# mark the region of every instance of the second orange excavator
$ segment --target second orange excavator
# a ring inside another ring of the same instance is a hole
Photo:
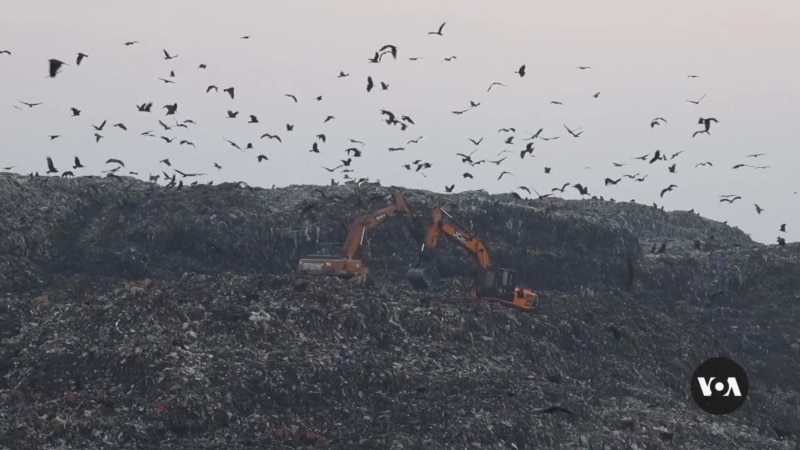
[[[388,218],[398,215],[411,215],[404,193],[398,192],[393,195],[394,203],[387,206],[383,205],[355,219],[348,233],[345,243],[341,246],[341,250],[337,253],[336,248],[341,244],[322,244],[317,254],[307,256],[299,260],[297,271],[302,274],[336,276],[344,278],[350,278],[357,275],[367,275],[369,271],[361,259],[356,259],[356,254],[362,245],[367,231],[385,222]]]
[[[408,270],[406,277],[414,289],[423,290],[429,288],[433,282],[435,267],[433,262],[435,257],[434,250],[442,233],[471,252],[477,261],[478,266],[475,278],[475,284],[471,292],[472,296],[482,300],[496,301],[508,306],[525,310],[534,310],[538,297],[533,290],[516,285],[517,274],[512,270],[506,269],[493,266],[487,247],[483,242],[455,221],[453,217],[440,207],[435,207],[432,212],[433,221],[427,232],[426,240],[422,247],[420,254],[420,261],[417,266]]]

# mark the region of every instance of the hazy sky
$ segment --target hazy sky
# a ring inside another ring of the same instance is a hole
[[[445,185],[455,184],[455,192],[482,188],[492,193],[508,192],[523,184],[543,194],[567,182],[584,184],[592,195],[688,210],[737,226],[759,241],[773,243],[779,234],[794,242],[800,236],[799,151],[794,132],[800,113],[800,1],[748,1],[416,1],[198,1],[4,0],[0,26],[0,53],[0,167],[13,166],[16,173],[46,172],[45,156],[52,156],[58,170],[69,170],[76,154],[86,167],[75,174],[99,174],[108,158],[120,158],[142,178],[169,169],[157,161],[167,157],[179,171],[207,173],[198,181],[244,181],[253,185],[328,184],[332,176],[319,166],[336,167],[354,138],[365,142],[362,157],[353,159],[351,176],[382,180],[382,184],[443,191]],[[498,159],[498,152],[511,150],[503,164],[464,165],[454,153],[476,150],[473,159]],[[406,132],[382,122],[381,108],[414,119]],[[371,64],[366,60],[385,43],[398,46],[398,59]],[[669,155],[682,151],[675,159],[651,164],[630,158],[658,151]],[[693,136],[699,116],[718,118],[709,135]],[[55,79],[47,79],[47,61],[52,57],[69,63]],[[638,173],[649,177],[641,183],[625,178],[617,185],[604,186],[604,178]],[[400,167],[418,158],[433,164],[423,175]],[[198,125],[164,131],[157,119],[174,126],[173,118],[194,120]],[[389,89],[366,92],[366,76],[389,84]],[[328,136],[318,155],[308,151],[320,132]],[[507,145],[500,127],[516,127],[514,144]],[[178,137],[172,144],[139,135],[150,129],[157,136]],[[97,125],[108,119],[101,142],[95,144],[93,124]],[[534,142],[534,158],[518,156],[527,142]],[[242,153],[222,138],[256,146]],[[139,113],[134,105],[153,101],[153,113]],[[177,115],[166,117],[163,104],[179,103]],[[743,196],[733,204],[718,202],[723,193]],[[540,128],[549,140],[522,141]],[[481,105],[457,117],[450,112],[468,108],[471,99]],[[730,168],[739,163],[766,165],[768,169]],[[578,139],[569,135],[562,125],[584,131]],[[279,134],[284,142],[258,138],[265,133]],[[651,129],[650,120],[663,116],[668,122]],[[444,36],[427,35],[445,21]],[[74,63],[78,51],[90,55],[78,67]],[[221,89],[234,86],[237,98],[231,100]],[[672,183],[679,187],[660,198],[658,193]],[[528,71],[523,79],[514,73],[524,63]],[[209,84],[218,85],[220,93],[204,93]],[[237,119],[226,119],[228,109],[241,112]],[[580,198],[571,186],[562,197]],[[179,57],[164,61],[162,48]],[[80,117],[70,117],[70,106],[82,110]],[[508,85],[486,91],[493,80]],[[247,124],[249,114],[256,114],[260,124]],[[195,143],[197,149],[177,143],[184,138]],[[685,101],[707,95],[698,106]],[[485,139],[477,148],[466,138]],[[43,103],[31,109],[18,101]],[[283,95],[287,92],[298,96],[298,104]],[[496,179],[504,169],[516,175]],[[295,123],[295,131],[286,132],[285,123]],[[389,153],[387,147],[403,147],[407,150]],[[778,233],[779,224],[787,223],[787,233]],[[128,132],[111,126],[122,121]],[[351,76],[337,79],[340,69]],[[257,154],[270,158],[258,164]],[[709,160],[713,167],[694,165]],[[628,164],[616,169],[611,161]],[[165,85],[158,77],[176,81]],[[745,155],[766,153],[755,159]]]

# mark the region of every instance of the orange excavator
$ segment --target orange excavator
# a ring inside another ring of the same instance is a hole
[[[387,206],[383,205],[366,214],[356,218],[351,226],[344,244],[321,244],[317,254],[304,257],[299,260],[297,272],[303,274],[333,276],[349,278],[359,275],[367,275],[369,271],[360,259],[354,259],[363,242],[367,231],[383,223],[388,219],[396,215],[411,215],[404,193],[400,192],[393,195],[394,203]],[[340,251],[335,250],[341,245]]]
[[[433,221],[427,233],[426,240],[421,249],[419,264],[407,271],[406,276],[412,287],[418,290],[428,289],[433,283],[435,266],[432,262],[434,258],[434,250],[441,235],[443,234],[469,251],[474,255],[478,266],[475,278],[475,284],[471,291],[471,296],[481,300],[497,301],[504,305],[524,310],[533,310],[537,304],[538,296],[533,290],[516,285],[517,274],[512,270],[506,269],[493,266],[487,247],[482,241],[456,222],[454,218],[442,208],[437,207],[432,210]]]

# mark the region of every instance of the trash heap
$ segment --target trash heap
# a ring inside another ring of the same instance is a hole
[[[253,448],[432,449],[448,448],[683,449],[793,449],[798,445],[800,406],[800,248],[793,243],[783,247],[754,244],[743,233],[689,213],[663,213],[647,206],[592,200],[527,202],[476,192],[448,196],[418,191],[407,192],[412,210],[422,211],[419,218],[396,219],[370,233],[370,280],[307,277],[290,273],[297,258],[313,251],[315,243],[342,240],[352,219],[340,211],[366,211],[392,188],[346,186],[257,190],[235,185],[190,187],[175,191],[128,179],[77,178],[72,180],[1,175],[0,188],[0,250],[0,449],[82,448],[247,449]],[[440,204],[486,240],[496,259],[524,274],[524,283],[540,293],[538,311],[527,313],[469,299],[469,255],[449,243],[440,245],[439,271],[450,275],[429,292],[415,292],[401,281],[406,266],[413,261],[429,217],[424,210]],[[688,379],[699,362],[721,353],[744,365],[750,380],[750,396],[742,408],[727,417],[709,416],[692,403]],[[665,253],[649,254],[650,242],[669,241]],[[694,249],[693,240],[714,241],[714,250]],[[628,291],[626,260],[634,260],[633,283]],[[552,405],[572,412],[539,413]]]

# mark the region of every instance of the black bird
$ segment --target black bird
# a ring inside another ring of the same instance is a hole
[[[468,138],[469,141],[473,143],[473,144],[477,146],[478,144],[479,146],[483,139],[483,137],[478,140],[477,141],[471,138]]]
[[[161,140],[162,139],[167,143],[171,143],[176,139],[175,137],[171,138],[165,137],[166,136],[161,136]]]
[[[470,179],[474,178],[473,175],[467,172],[466,172],[462,174],[463,179],[464,178],[470,178]]]
[[[227,93],[228,93],[231,99],[234,99],[234,87],[230,87],[222,90]]]
[[[54,164],[51,158],[51,157],[48,156],[46,159],[47,161],[48,171],[45,173],[58,173],[58,171],[54,166]]]
[[[513,144],[513,139],[516,137],[512,136],[509,136],[505,141],[506,144]]]
[[[524,77],[525,75],[526,65],[523,64],[515,73],[519,75],[520,77]]]
[[[11,52],[8,50],[0,50],[0,54],[6,54],[11,55]]]
[[[786,232],[786,224],[784,223],[785,224],[781,224],[780,227],[779,231],[782,232]]]
[[[137,110],[140,112],[151,112],[151,110],[153,103],[151,102],[147,102],[149,103],[144,103],[140,105],[137,105]]]
[[[367,84],[366,88],[367,92],[369,92],[373,89],[374,85],[373,80],[371,76],[368,76],[367,80]]]
[[[610,184],[613,185],[615,185],[621,181],[621,178],[614,180],[610,178],[606,178],[605,181],[604,180],[606,186]]]
[[[233,112],[235,111],[227,110],[227,118],[232,118],[230,119],[236,118],[239,113],[239,111]]]
[[[129,46],[139,43],[139,41],[129,41],[124,43],[125,46]]]
[[[449,193],[453,192],[455,186],[456,185],[452,184],[449,186],[445,186],[445,190],[448,194]]]
[[[340,71],[339,75],[336,77],[339,78],[348,77],[349,75],[349,74],[342,71]]]
[[[360,157],[362,153],[360,150],[354,147],[352,147],[345,150],[345,152],[349,155],[353,154],[351,155],[354,157]]]
[[[506,174],[508,174],[512,176],[516,176],[512,173],[507,171],[502,171],[497,179],[498,181]]]
[[[419,137],[408,141],[407,144],[408,145],[412,144],[412,143],[416,144],[424,137],[422,136]]]
[[[712,163],[707,161],[708,162],[704,162],[696,164],[695,167],[702,166],[713,166],[713,164]]]
[[[171,80],[166,79],[159,77],[157,78],[166,84],[174,84],[175,82]]]
[[[679,186],[672,184],[666,188],[662,189],[661,194],[660,192],[660,197],[663,198],[664,194],[671,191],[675,188]]]
[[[656,150],[653,156],[650,160],[649,163],[652,164],[657,161],[661,159],[661,157],[660,150]]]
[[[683,151],[679,151],[671,155],[669,159],[671,160],[675,158],[682,153],[683,153]]]
[[[282,142],[281,138],[277,135],[273,135],[268,133],[264,133],[260,138],[262,139],[266,137],[272,140],[277,140],[278,142]]]
[[[361,141],[353,139],[349,139],[349,142],[353,144],[358,144],[364,146],[365,144]]]
[[[676,173],[676,164],[674,164],[670,166],[669,165],[668,169],[670,173]]]
[[[591,67],[589,66],[578,66],[577,68],[581,70],[591,69]]]
[[[529,137],[522,140],[532,140],[538,138],[543,130],[543,128],[541,128],[535,133],[528,133],[532,135]]]
[[[222,138],[227,142],[233,147],[240,150],[241,151],[245,151],[243,150],[242,150],[240,146],[234,142],[229,140],[225,138]]]
[[[164,58],[166,60],[168,60],[173,59],[178,57],[180,55],[171,55],[164,49],[163,48]]]
[[[580,195],[589,195],[588,188],[589,187],[585,187],[580,184],[575,184],[573,187],[577,189],[579,191]]]
[[[436,31],[428,32],[429,35],[436,35],[443,36],[442,31],[445,25],[446,25],[446,21],[439,26],[438,31]]]
[[[722,198],[721,197],[720,202],[725,202],[732,203],[736,201],[737,200],[743,198],[740,196],[733,196],[731,197],[726,198]]]
[[[651,128],[653,128],[658,125],[661,125],[661,122],[666,123],[667,123],[667,120],[659,117],[657,118],[652,119],[650,124]]]
[[[382,47],[379,51],[380,55],[381,56],[386,53],[390,53],[394,59],[397,59],[397,50],[396,46],[388,44]]]
[[[43,104],[41,103],[30,103],[22,101],[18,102],[29,107],[30,108]]]
[[[187,140],[181,140],[179,143],[179,145],[189,145],[195,148],[196,148],[196,145],[194,143]]]
[[[530,189],[525,186],[519,186],[517,189],[523,190],[527,192],[530,196],[531,194],[531,193]]]
[[[74,169],[80,168],[84,168],[84,167],[77,156],[75,156],[74,159],[74,165],[71,167]]]
[[[49,59],[49,78],[53,78],[59,73],[59,69],[64,65],[66,64],[61,61],[56,59]]]
[[[413,120],[408,116],[407,115],[403,115],[402,117],[401,115],[401,120],[405,121],[413,125],[414,124],[415,124]]]
[[[74,173],[71,171],[64,171],[61,176],[62,178],[69,177],[74,177]]]
[[[52,140],[56,139],[60,137],[60,135],[50,135],[48,136],[50,140]]]
[[[757,213],[758,214],[760,215],[763,210],[758,204],[756,204],[754,205]]]
[[[386,83],[382,81],[380,83],[382,91],[383,90],[388,90],[389,85]]]
[[[547,413],[552,414],[556,412],[562,412],[567,414],[574,415],[574,413],[564,408],[556,406],[552,406],[550,407],[533,411],[533,413]]]
[[[560,191],[558,192],[564,193],[565,188],[571,185],[571,183],[566,183],[560,188],[555,188],[551,189],[551,192],[553,192]]]
[[[200,65],[199,63],[198,69],[206,69],[207,67],[207,65],[203,63],[201,63]]]
[[[178,107],[177,103],[174,103],[170,105],[165,105],[161,108],[163,109],[167,109],[167,111],[165,115],[174,115],[176,112]]]
[[[335,119],[335,117],[331,115],[330,115],[326,117],[323,123],[326,123],[331,120]]]
[[[520,158],[523,159],[526,153],[532,155],[534,150],[534,147],[532,142],[528,142],[524,150],[520,151]]]
[[[320,151],[318,147],[318,143],[316,142],[315,141],[312,145],[312,147],[309,151],[309,152],[320,153]]]
[[[487,90],[487,92],[489,92],[493,86],[497,85],[500,86],[505,87],[507,86],[502,83],[498,82],[495,82],[491,83]]]
[[[262,154],[261,154],[257,156],[258,163],[259,162],[261,162],[265,160],[268,160],[268,157]]]
[[[258,118],[254,115],[249,115],[250,119],[249,119],[248,123],[259,123]]]
[[[581,129],[579,128],[574,131],[569,128],[565,125],[563,125],[564,127],[568,132],[570,134],[574,137],[577,138],[584,132],[582,131],[578,131]]]
[[[704,99],[707,94],[702,95],[699,99],[695,101],[696,100],[685,100],[688,102],[697,105]]]
[[[125,166],[123,162],[120,160],[111,158],[106,161],[106,164],[115,163],[123,167]]]
[[[784,238],[780,237],[778,237],[777,240],[778,245],[781,246],[785,246],[786,244],[786,242]]]
[[[91,125],[94,129],[98,131],[102,131],[104,127],[105,126],[107,121],[105,119],[99,126],[93,125]]]
[[[218,92],[218,87],[215,85],[209,85],[206,90],[206,93],[211,92],[209,91],[214,90],[217,94]]]
[[[294,124],[291,124],[287,123],[286,126],[286,130],[289,131],[293,131],[294,128]]]
[[[563,105],[563,103],[559,101],[550,101],[551,104],[562,105]]]
[[[406,149],[403,147],[389,147],[388,150],[390,152],[400,151],[404,151]]]
[[[76,108],[73,107],[69,109],[71,109],[72,115],[73,117],[78,116],[80,115],[81,111]]]
[[[693,133],[693,137],[694,137],[698,134],[710,134],[710,126],[711,122],[718,123],[717,119],[713,118],[704,118],[700,117],[698,121],[698,124],[700,124],[704,125],[704,129],[702,130],[697,131]]]

